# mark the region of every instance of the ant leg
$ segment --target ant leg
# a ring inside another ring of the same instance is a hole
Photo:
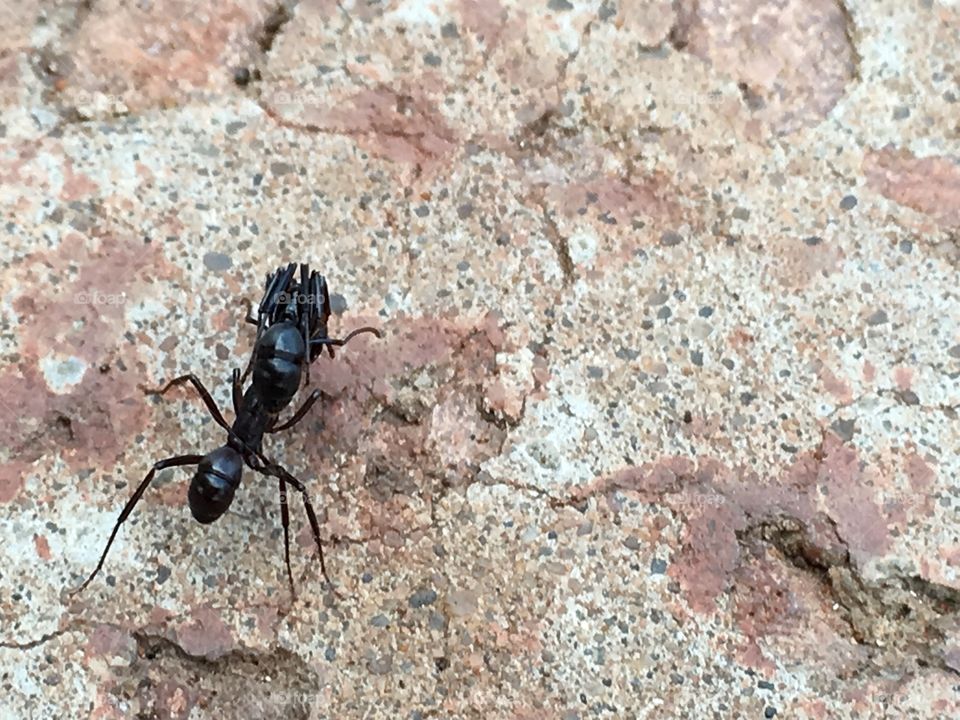
[[[232,373],[232,401],[234,414],[238,416],[242,403],[242,386],[240,378],[241,377],[239,368],[235,368]]]
[[[284,543],[285,561],[292,598],[296,599],[296,593],[294,585],[290,560],[289,525],[289,510],[287,500],[287,495],[286,484],[283,478],[278,478],[279,485],[281,512],[281,518],[284,537]]]
[[[299,423],[323,393],[320,389],[315,389],[304,403],[294,414],[290,419],[280,425],[266,430],[267,433],[274,433],[283,431],[292,427]]]
[[[327,322],[332,313],[330,296],[325,277],[320,275],[318,279],[318,292],[323,298],[323,306],[322,310],[323,324],[323,337],[327,339]],[[327,345],[326,348],[331,359],[335,359],[335,352],[332,345]],[[322,353],[322,345],[320,352]]]
[[[241,303],[245,309],[245,315],[244,322],[251,324],[258,325],[259,321],[253,316],[252,311],[252,302],[247,298],[242,298]]]
[[[281,479],[286,483],[292,485],[302,496],[315,541],[318,548],[321,570],[323,577],[332,588],[333,584],[327,572],[324,559],[322,542],[320,538],[319,523],[305,486],[302,482],[280,465],[270,460],[257,451],[256,456],[264,466],[256,469],[262,473]]]
[[[327,346],[331,351],[333,346],[344,346],[353,338],[363,333],[369,333],[374,335],[378,338],[382,338],[382,334],[377,328],[366,326],[357,329],[349,333],[346,337],[339,339],[326,337],[320,338],[315,338],[311,340],[311,346]]]
[[[261,333],[260,327],[258,329],[257,338],[256,338],[253,349],[240,379],[241,383],[245,382],[252,370],[254,361],[256,357],[256,352]]]
[[[122,524],[131,513],[158,471],[169,467],[173,467],[199,464],[203,456],[191,454],[172,457],[156,462],[126,504],[118,518],[96,567],[89,577],[76,589],[70,592],[71,596],[81,592],[95,577],[101,569],[110,548]]]
[[[140,387],[146,394],[159,395],[165,394],[172,386],[190,382],[200,395],[209,412],[216,422],[223,428],[229,431],[230,427],[223,417],[215,402],[209,392],[198,378],[192,372],[185,375],[177,377],[169,381],[161,388],[147,388],[142,385]]]
[[[297,311],[301,335],[305,345],[304,352],[304,362],[306,373],[305,384],[310,385],[310,349],[309,342],[312,328],[313,310],[313,298],[311,294],[309,269],[307,264],[303,263],[300,266],[300,294],[297,298]]]

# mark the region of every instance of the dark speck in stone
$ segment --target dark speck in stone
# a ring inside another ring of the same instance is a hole
[[[681,235],[674,231],[666,231],[661,235],[660,244],[664,246],[675,246],[681,243],[683,239]]]
[[[815,246],[821,244],[822,238],[818,236],[810,236],[804,239],[804,243],[809,246]]]
[[[691,361],[695,366],[702,367],[703,363],[703,355],[702,351],[694,350],[690,352],[690,357]]]
[[[452,39],[459,38],[459,32],[456,24],[451,22],[446,24],[442,26],[441,31],[441,37],[448,39]]]
[[[714,311],[711,306],[704,306],[699,309],[698,313],[700,317],[706,318],[711,317]]]
[[[603,377],[603,369],[597,366],[588,365],[587,370],[588,376],[595,379],[599,379]]]
[[[650,570],[651,574],[665,574],[667,567],[667,562],[661,559],[654,558],[651,563]]]
[[[232,260],[229,256],[222,253],[214,252],[208,252],[203,257],[203,262],[206,268],[214,272],[223,272],[229,269],[232,265]]]
[[[908,405],[918,405],[920,402],[919,398],[916,393],[909,389],[907,390],[903,390],[897,393],[900,401]]]
[[[330,306],[331,312],[335,315],[341,315],[348,308],[346,300],[342,294],[334,293],[330,295]]]
[[[270,164],[270,171],[275,176],[280,176],[294,172],[295,168],[293,164],[283,161],[275,161]]]
[[[769,705],[764,711],[764,717],[769,720],[776,716],[777,712],[775,708]]]
[[[437,598],[437,593],[432,589],[424,588],[415,592],[408,600],[410,607],[416,609],[433,604]]]
[[[856,431],[856,420],[852,419],[848,420],[838,419],[831,424],[831,428],[840,439],[846,442],[851,441]]]
[[[871,326],[875,326],[887,323],[888,319],[887,313],[881,309],[870,315],[866,320],[867,324]]]
[[[429,215],[430,211],[427,205],[421,205],[414,209],[414,213],[419,217],[425,217]]]
[[[840,204],[840,208],[845,211],[853,209],[858,203],[858,199],[853,195],[846,195],[841,199]]]

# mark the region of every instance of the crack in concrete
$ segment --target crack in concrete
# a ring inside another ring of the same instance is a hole
[[[23,650],[29,650],[34,649],[69,632],[75,628],[71,625],[64,628],[54,631],[45,634],[36,639],[22,642],[14,641],[0,641],[0,648]]]
[[[304,659],[292,651],[278,646],[264,653],[240,648],[213,659],[191,654],[176,642],[164,636],[142,631],[131,633],[137,645],[137,658],[125,674],[135,681],[138,692],[154,690],[145,694],[145,703],[160,704],[167,684],[171,683],[189,688],[195,695],[192,702],[209,703],[215,700],[222,716],[256,716],[310,718],[311,699],[320,697],[321,681]]]
[[[859,50],[858,43],[856,38],[858,33],[856,24],[854,20],[851,12],[845,0],[837,0],[837,5],[841,15],[844,25],[843,29],[845,38],[850,49],[852,57],[852,62],[851,75],[856,84],[862,81],[862,56]]]
[[[568,67],[578,56],[583,49],[591,34],[593,26],[596,20],[591,20],[585,26],[579,37],[577,48],[572,51],[562,60],[558,63],[558,74],[555,86],[559,100],[562,95],[560,84],[565,83]]]
[[[836,542],[834,547],[817,540],[807,522],[771,509],[761,514],[751,514],[746,508],[741,508],[749,523],[735,533],[739,547],[745,549],[758,540],[777,549],[794,567],[815,574],[833,599],[854,641],[869,647],[870,656],[866,663],[878,674],[903,656],[920,667],[932,667],[955,674],[960,674],[942,655],[948,632],[947,623],[960,621],[960,591],[916,576],[892,575],[879,582],[868,582],[853,562],[847,541],[841,536],[836,521],[825,514]],[[582,513],[591,498],[617,491],[640,493],[651,501],[700,489],[711,491],[738,508],[736,501],[710,482],[704,483],[691,474],[677,473],[665,484],[644,490],[609,477],[591,487],[564,497],[557,497],[542,489],[514,481],[499,479],[488,484],[506,485],[547,500],[552,508],[572,508]],[[824,429],[815,457],[820,465],[824,462],[823,445],[827,435]],[[691,522],[680,503],[676,508],[687,525]]]
[[[300,0],[284,0],[275,6],[266,19],[257,37],[257,43],[262,53],[266,55],[271,51],[278,36],[286,25],[293,19],[294,11]]]
[[[568,238],[561,233],[557,224],[547,206],[543,188],[539,187],[534,193],[534,201],[541,211],[541,217],[545,231],[544,233],[555,253],[562,273],[564,286],[568,287],[574,283],[576,279],[575,265],[571,255]]]
[[[950,666],[938,652],[946,638],[945,630],[938,625],[941,618],[955,616],[960,610],[960,591],[924,580],[917,576],[892,576],[879,583],[871,583],[865,580],[852,561],[847,544],[840,536],[835,521],[828,518],[840,551],[817,544],[812,538],[808,525],[795,517],[776,515],[761,519],[736,533],[739,545],[747,550],[757,539],[775,548],[795,568],[814,575],[833,601],[835,610],[849,629],[850,636],[859,644],[870,646],[869,664],[880,670],[879,660],[896,660],[895,656],[906,656],[920,666],[932,667],[960,675],[960,671]]]
[[[689,32],[697,16],[698,0],[673,0],[672,7],[674,14],[674,21],[668,32],[667,41],[673,49],[684,53],[689,43]]]
[[[917,397],[910,391],[905,391],[898,388],[878,388],[865,391],[849,401],[838,405],[824,417],[832,418],[838,413],[847,409],[854,408],[869,397],[894,398],[898,404],[915,407],[924,412],[945,414],[948,419],[957,420],[960,403],[950,405],[946,403],[939,403],[935,405],[928,405],[921,403]],[[892,408],[888,407],[882,411],[887,412]]]

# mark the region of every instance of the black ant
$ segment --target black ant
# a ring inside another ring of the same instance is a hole
[[[286,486],[291,485],[301,494],[318,549],[322,574],[332,587],[325,565],[318,521],[304,484],[280,465],[264,456],[262,445],[263,435],[289,429],[301,421],[323,392],[315,389],[289,420],[278,424],[279,414],[291,401],[299,389],[305,371],[309,383],[309,365],[327,348],[333,358],[333,346],[342,346],[358,334],[369,333],[381,338],[379,330],[368,326],[355,330],[341,340],[327,336],[327,322],[331,312],[326,282],[322,275],[300,263],[300,283],[295,282],[297,265],[292,263],[267,276],[265,291],[255,319],[247,302],[246,321],[257,325],[257,337],[251,358],[242,376],[238,368],[232,372],[232,398],[235,417],[232,427],[226,422],[211,395],[199,379],[191,373],[172,379],[159,389],[144,389],[147,394],[163,395],[173,386],[189,382],[199,394],[212,417],[229,434],[226,444],[204,455],[188,454],[166,458],[155,463],[122,510],[94,571],[72,594],[79,593],[96,577],[121,526],[131,513],[158,471],[171,467],[198,465],[189,487],[188,502],[193,517],[202,524],[212,523],[226,512],[241,481],[244,465],[264,475],[277,478],[279,485],[286,566],[291,592],[295,596],[289,550],[289,516]],[[252,384],[244,392],[242,386],[252,369]]]

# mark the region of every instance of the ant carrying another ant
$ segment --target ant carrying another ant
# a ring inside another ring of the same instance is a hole
[[[332,359],[335,346],[343,346],[358,334],[369,333],[381,338],[380,331],[372,327],[361,327],[340,340],[327,335],[327,322],[332,312],[325,277],[301,263],[297,282],[297,264],[292,263],[268,275],[256,318],[252,316],[249,302],[245,321],[257,325],[257,333],[253,351],[243,375],[238,368],[232,372],[232,399],[235,416],[232,426],[227,423],[208,390],[193,372],[174,378],[160,388],[144,390],[148,394],[163,395],[173,386],[190,383],[199,394],[216,423],[228,433],[225,444],[205,454],[184,454],[163,459],[154,464],[121,511],[96,567],[90,575],[72,594],[81,593],[97,575],[123,522],[129,517],[158,471],[171,467],[197,466],[188,490],[188,503],[193,517],[202,524],[212,523],[227,511],[241,482],[244,465],[257,472],[278,479],[286,566],[291,594],[295,595],[290,559],[289,522],[286,488],[289,484],[301,494],[317,547],[324,579],[332,586],[325,565],[318,520],[304,484],[279,464],[268,458],[263,451],[263,435],[288,430],[301,421],[323,393],[317,388],[286,422],[279,422],[279,415],[292,401],[304,379],[309,383],[309,366],[326,348]],[[252,371],[252,382],[245,391],[242,386]]]

